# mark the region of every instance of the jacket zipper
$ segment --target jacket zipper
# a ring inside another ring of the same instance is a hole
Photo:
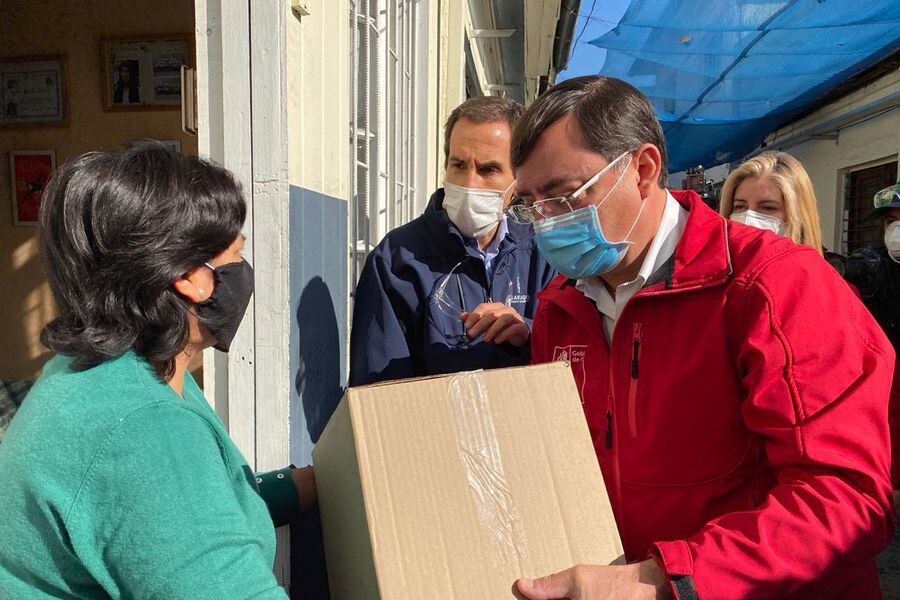
[[[605,443],[605,448],[611,452],[610,460],[613,471],[613,484],[615,495],[613,502],[622,503],[621,476],[618,452],[612,448],[613,440],[613,409],[614,405],[613,388],[613,354],[615,331],[613,333],[612,339],[607,343],[610,355],[609,364],[609,377],[607,395],[607,401]],[[632,299],[641,296],[653,296],[675,294],[713,286],[709,281],[702,284],[675,289],[666,289],[655,291],[639,290]],[[640,339],[637,345],[638,360],[632,363],[632,373],[639,376]],[[552,299],[545,299],[551,303],[555,304],[567,313],[571,314],[563,304]],[[624,527],[620,526],[620,538],[626,538]],[[622,313],[618,318],[622,320]]]
[[[613,353],[614,342],[616,333],[615,329],[608,343],[609,355],[608,389],[607,393],[608,403],[606,415],[606,422],[605,445],[606,449],[609,454],[609,460],[613,471],[612,476],[615,499],[612,501],[620,506],[623,506],[622,496],[619,449],[621,444],[613,449],[614,434],[613,425],[615,402],[614,382]],[[625,535],[624,526],[621,526],[619,531],[620,537],[624,539]]]
[[[614,397],[614,390],[613,377],[614,373],[612,355],[612,350],[615,330],[608,344],[610,355],[608,377],[607,402],[605,441],[605,448],[611,451],[613,442],[613,412],[615,400]]]
[[[605,441],[605,445],[606,449],[612,449],[612,415],[611,408],[608,408],[606,414],[606,424]],[[610,406],[611,404],[611,396],[610,398]]]
[[[637,428],[636,411],[640,356],[643,326],[642,323],[636,322],[633,325],[631,369],[627,401],[629,426],[629,433],[631,437],[637,437]]]
[[[492,272],[488,278],[486,267],[482,263],[485,273],[485,279],[487,283],[487,302],[494,302],[493,296],[495,276],[496,276],[497,269],[504,265],[507,258],[514,251],[514,247],[506,249],[503,253],[498,254],[494,259]]]

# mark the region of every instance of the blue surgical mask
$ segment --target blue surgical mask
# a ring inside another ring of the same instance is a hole
[[[567,214],[542,219],[534,223],[535,236],[538,247],[548,262],[559,272],[572,279],[583,279],[608,273],[617,267],[623,259],[631,242],[628,238],[639,220],[644,205],[643,201],[633,224],[623,240],[619,242],[609,242],[604,235],[598,218],[597,207],[605,202],[611,192],[617,187],[625,172],[623,172],[601,202],[584,207]]]
[[[536,241],[540,250],[549,263],[559,272],[572,279],[583,279],[609,272],[615,268],[622,260],[630,243],[626,241],[615,243],[608,242],[602,232],[597,215],[596,205],[589,205],[565,215],[548,218],[535,222]]]

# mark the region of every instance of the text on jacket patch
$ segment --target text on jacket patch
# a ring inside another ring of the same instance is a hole
[[[585,361],[587,345],[570,345],[568,346],[557,346],[554,348],[553,361],[566,361],[570,363],[574,375],[578,384],[582,403],[584,405],[584,388],[586,376],[585,365]]]

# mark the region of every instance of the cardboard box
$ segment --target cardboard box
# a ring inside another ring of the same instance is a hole
[[[543,576],[579,563],[610,564],[623,553],[569,364],[557,363],[387,383],[348,390],[313,451],[331,593],[334,600],[496,599],[517,597],[512,588],[516,578]]]

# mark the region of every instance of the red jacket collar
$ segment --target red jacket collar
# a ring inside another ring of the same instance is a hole
[[[664,284],[658,284],[669,290],[691,289],[716,285],[724,282],[733,273],[728,242],[728,225],[725,219],[707,206],[694,190],[669,190],[672,195],[689,213],[684,232],[676,248],[674,271]],[[555,292],[566,293],[568,289],[581,296],[574,288],[574,282],[559,274],[539,296],[551,298]]]
[[[697,193],[691,190],[669,190],[672,195],[689,213],[684,233],[676,248],[674,273],[668,288],[674,289],[718,284],[727,279],[732,273],[732,267],[728,241],[728,223],[723,217],[708,207],[701,199]]]

